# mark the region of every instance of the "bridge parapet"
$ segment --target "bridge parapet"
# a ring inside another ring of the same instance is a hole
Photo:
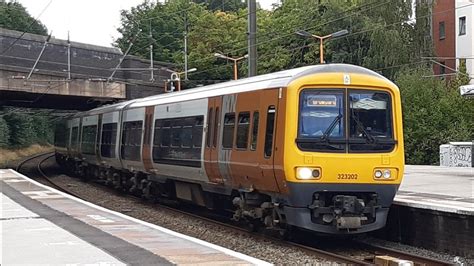
[[[164,93],[164,80],[170,77],[172,64],[161,62],[154,62],[154,71],[145,70],[150,66],[150,61],[132,56],[125,57],[118,71],[111,75],[123,55],[118,48],[104,47],[51,38],[45,46],[47,36],[28,34],[0,28],[0,105],[16,106],[26,102],[26,107],[39,107],[61,101],[65,109],[89,109],[106,102],[114,102]]]

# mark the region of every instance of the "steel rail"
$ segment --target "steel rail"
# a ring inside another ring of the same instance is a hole
[[[44,156],[49,154],[53,154],[55,152],[44,152],[46,153],[42,153],[28,157],[20,162],[15,169],[17,172],[21,172],[20,170],[22,166],[26,164],[28,162],[39,157]]]
[[[436,266],[441,265],[452,265],[455,263],[448,263],[448,262],[432,258],[430,258],[419,255],[382,246],[379,245],[356,241],[360,245],[362,245],[369,250],[373,251],[374,256],[386,255],[392,257],[412,261],[416,265],[432,265]]]
[[[45,180],[55,188],[63,192],[71,195],[80,199],[83,199],[80,195],[62,187],[58,185],[48,177],[48,176],[43,170],[41,167],[42,164],[50,158],[54,156],[54,152],[45,152],[47,153],[43,153],[29,157],[20,162],[21,163],[17,165],[16,170],[17,172],[21,172],[21,168],[27,163],[43,156],[46,156],[37,163],[36,168],[37,173],[38,171],[39,176]]]
[[[215,213],[200,214],[193,210],[184,210],[162,202],[157,204],[161,208],[165,209],[169,211],[218,225],[245,235],[263,240],[269,240],[278,244],[283,244],[289,247],[297,247],[304,252],[329,261],[350,265],[374,265],[374,261],[376,256],[386,255],[395,258],[413,261],[417,265],[453,265],[447,262],[410,253],[390,248],[358,241],[354,241],[358,248],[362,246],[365,251],[370,251],[373,255],[372,261],[366,261],[357,259],[344,255],[339,254],[287,240],[283,240],[279,238],[260,233],[252,232],[251,230],[217,220],[225,218],[222,216],[217,217]],[[47,156],[53,152],[49,152],[33,156],[21,162],[18,166],[17,171],[27,162],[46,155],[37,165],[37,171],[43,179],[59,190],[78,198],[83,199],[80,195],[62,187],[51,180],[41,167],[42,164],[50,158],[54,156],[54,154]],[[118,195],[143,200],[143,198],[129,194],[120,194]],[[95,182],[94,184],[106,189],[112,193],[117,191]],[[228,216],[225,219],[228,220]]]

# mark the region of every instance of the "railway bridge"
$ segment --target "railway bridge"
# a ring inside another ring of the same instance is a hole
[[[125,55],[117,48],[104,47],[74,42],[38,35],[19,32],[0,28],[0,106],[7,106],[72,110],[87,110],[102,104],[154,95],[164,92],[164,80],[169,78],[173,64],[160,62],[153,62],[154,68],[150,68],[150,61],[133,56]]]

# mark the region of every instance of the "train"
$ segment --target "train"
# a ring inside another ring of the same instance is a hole
[[[171,199],[204,207],[212,211],[230,210],[234,220],[285,234],[294,228],[330,235],[351,235],[381,229],[386,223],[389,208],[403,178],[404,158],[402,107],[399,89],[394,83],[377,73],[363,67],[347,64],[319,64],[231,81],[107,105],[75,114],[57,125],[55,135],[55,153],[58,164],[82,178],[96,180],[126,192],[152,199]]]

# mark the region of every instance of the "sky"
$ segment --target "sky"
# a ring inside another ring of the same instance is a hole
[[[38,19],[45,25],[55,38],[62,39],[66,39],[69,31],[71,41],[79,42],[111,47],[114,40],[121,35],[115,30],[120,26],[120,10],[129,9],[142,3],[145,0],[16,0],[21,3],[34,18],[38,17],[44,8],[45,10]],[[262,8],[267,9],[271,9],[271,5],[280,0],[257,0]]]

